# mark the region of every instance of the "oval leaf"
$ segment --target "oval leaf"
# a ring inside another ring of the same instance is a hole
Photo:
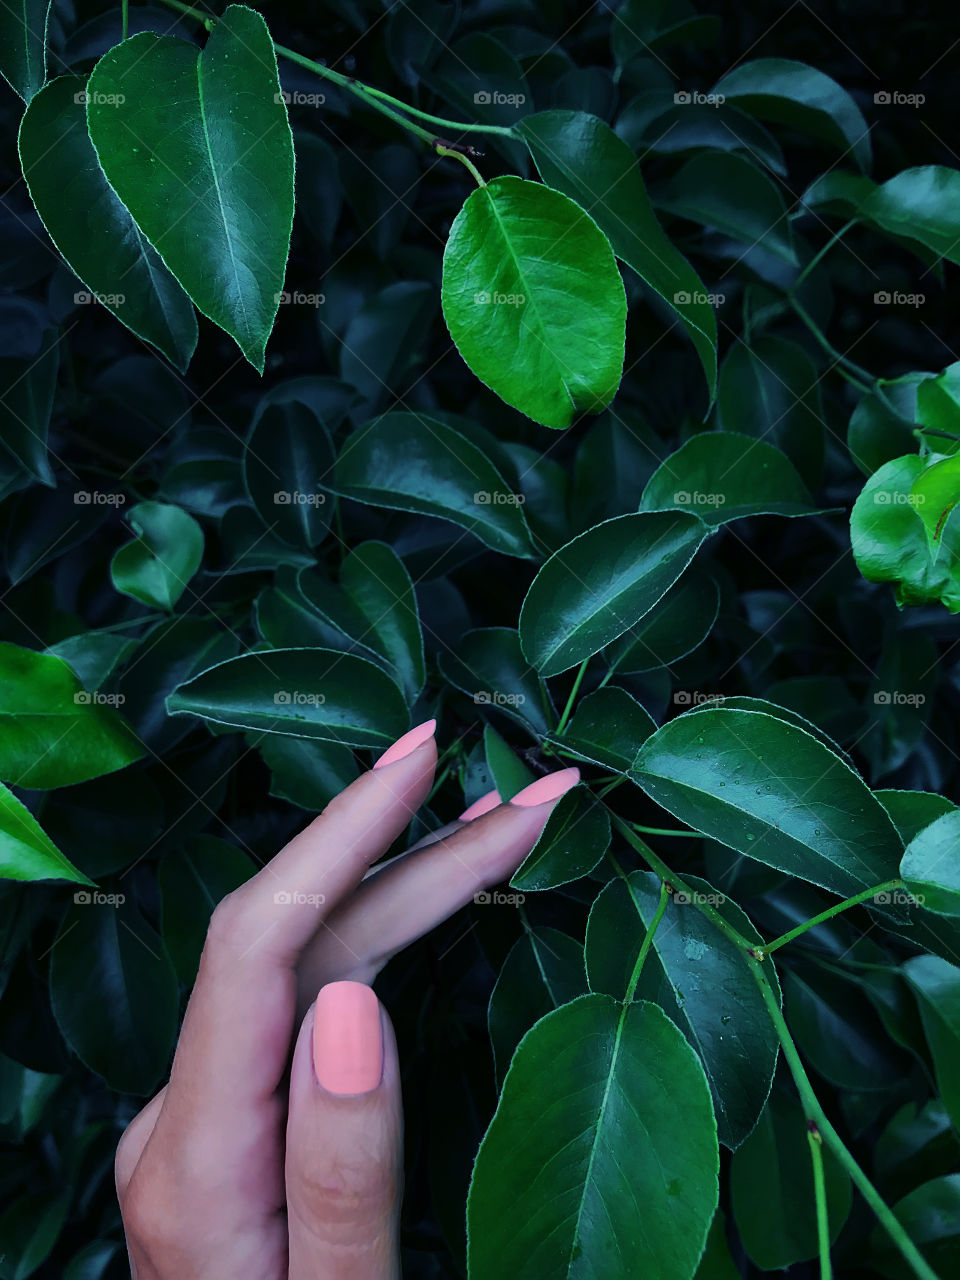
[[[178,506],[146,501],[130,509],[128,520],[139,537],[116,551],[111,564],[111,578],[117,590],[154,608],[172,610],[201,564],[204,546],[203,530],[197,521]]]
[[[607,810],[586,786],[578,785],[564,795],[553,809],[535,845],[510,882],[512,887],[522,891],[542,891],[583,877],[596,867],[609,848],[611,828]]]

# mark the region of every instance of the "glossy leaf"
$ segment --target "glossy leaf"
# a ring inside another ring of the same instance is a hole
[[[931,546],[935,550],[942,537],[945,525],[950,515],[960,500],[960,457],[954,456],[935,462],[917,476],[910,490],[910,495],[915,501],[915,509],[926,530]]]
[[[338,455],[332,489],[346,497],[372,505],[440,517],[460,525],[495,550],[524,558],[534,554],[521,506],[489,459],[459,433],[427,415],[393,412],[376,419],[352,434]]]
[[[64,856],[49,838],[30,812],[7,787],[0,783],[0,879],[27,881],[58,879],[87,884],[93,883]]]
[[[498,732],[488,723],[483,730],[483,747],[490,778],[502,801],[507,801],[535,780],[535,775]]]
[[[468,1200],[468,1255],[470,1274],[477,1280],[499,1280],[505,1273],[522,1280],[603,1273],[605,1280],[628,1280],[636,1275],[636,1253],[642,1246],[647,1267],[668,1278],[693,1275],[717,1202],[717,1143],[709,1093],[700,1064],[678,1030],[657,1007],[644,1001],[624,1006],[602,995],[585,995],[541,1018],[521,1041],[506,1078],[497,1111],[478,1153]],[[544,1107],[541,1089],[550,1080],[550,1106]]]
[[[380,747],[383,751],[410,726],[404,698],[396,684],[377,666],[359,657],[322,648],[300,648],[248,653],[216,665],[178,686],[166,700],[170,715],[189,713],[219,724],[307,738],[317,738],[363,747]]]
[[[276,58],[266,23],[258,13],[242,5],[231,5],[216,23],[202,52],[179,38],[143,32],[112,48],[98,63],[89,79],[87,113],[90,135],[105,176],[161,258],[200,311],[231,335],[252,365],[263,372],[266,347],[283,288],[294,206],[293,143],[277,73]]]
[[[956,810],[956,805],[945,797],[930,792],[886,789],[875,791],[876,797],[888,811],[905,845],[909,845],[925,828],[944,815]]]
[[[707,637],[717,619],[720,603],[720,594],[716,583],[709,575],[695,568],[684,574],[645,617],[610,646],[606,652],[607,659],[620,673],[642,672],[671,665],[697,648]]]
[[[718,707],[687,713],[667,723],[644,743],[629,774],[654,800],[683,821],[748,856],[846,897],[895,876],[903,848],[889,816],[864,783],[841,758],[804,730],[765,713]]]
[[[919,241],[935,253],[953,262],[960,262],[958,199],[960,199],[960,173],[956,169],[940,165],[928,165],[905,170],[872,190],[860,206],[866,218],[892,233]]]
[[[144,754],[142,746],[113,706],[84,690],[68,665],[60,659],[4,642],[0,646],[0,778],[19,786],[42,790],[73,784],[121,769]]]
[[[172,610],[188,586],[202,560],[204,545],[203,530],[195,519],[179,507],[155,502],[143,502],[130,509],[128,519],[138,538],[117,550],[111,564],[111,578],[117,590],[154,608]]]
[[[521,653],[518,631],[508,628],[490,627],[467,632],[460,641],[455,652],[444,649],[439,653],[439,666],[445,678],[456,687],[472,697],[476,705],[491,707],[541,733],[548,730],[548,716],[554,720],[548,694],[543,683]]]
[[[704,370],[711,400],[715,394],[717,371],[717,321],[700,277],[661,229],[648,196],[637,160],[630,148],[602,120],[583,112],[552,110],[525,117],[518,126],[544,181],[580,203],[608,238],[616,256],[634,270],[678,316],[695,347]]]
[[[713,525],[756,514],[791,516],[811,514],[816,510],[804,485],[789,459],[773,446],[763,441],[733,432],[705,432],[694,436],[664,462],[645,487],[641,501],[641,510],[650,511],[676,508],[693,510],[706,524]]]
[[[42,87],[46,78],[48,27],[52,0],[23,0],[18,6],[4,5],[0,10],[0,73],[25,102],[29,103],[33,97]]]
[[[20,127],[19,150],[25,179],[33,202],[52,240],[86,290],[77,296],[78,301],[103,305],[137,335],[153,345],[181,371],[185,370],[197,345],[198,329],[193,307],[184,291],[171,275],[105,177],[86,129],[86,78],[61,75],[33,97]]]
[[[382,542],[371,541],[360,544],[344,559],[341,569],[341,585],[364,619],[366,627],[359,639],[375,648],[386,658],[412,706],[420,694],[426,678],[423,638],[413,584],[407,569],[392,547]]]
[[[525,597],[520,615],[520,641],[526,658],[544,677],[559,674],[608,645],[652,609],[688,565],[709,531],[697,515],[686,512],[646,512],[617,517],[595,526],[556,552],[539,571]]]
[[[331,499],[323,487],[330,482],[334,463],[334,451],[325,424],[302,401],[292,400],[285,403],[267,403],[256,415],[244,450],[243,461],[244,480],[252,501],[264,523],[294,545],[314,547],[322,541],[329,527]]]
[[[266,734],[258,744],[260,754],[271,771],[270,794],[306,809],[319,812],[342,790],[358,776],[358,770],[352,750],[339,744],[313,739],[287,737],[276,734]]]
[[[623,286],[609,243],[595,222],[571,199],[550,187],[507,175],[492,180],[469,196],[450,230],[444,254],[442,301],[444,318],[460,354],[475,375],[506,402],[541,424],[562,430],[581,412],[597,413],[613,399],[620,382],[624,356],[626,301]]]
[[[621,772],[626,771],[632,763],[640,746],[656,729],[656,723],[645,708],[626,690],[611,684],[582,697],[563,735],[551,734],[550,741],[579,757]]]
[[[605,855],[610,843],[610,819],[605,808],[586,787],[580,785],[567,792],[553,808],[536,843],[521,866],[513,875],[510,885],[524,892],[541,891],[578,879],[593,870]]]

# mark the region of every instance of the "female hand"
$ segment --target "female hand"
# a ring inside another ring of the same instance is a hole
[[[572,768],[541,778],[506,805],[493,793],[440,836],[369,872],[370,866],[400,835],[430,791],[437,759],[432,720],[405,735],[250,880],[219,903],[214,913],[167,1084],[134,1119],[121,1138],[116,1160],[116,1180],[134,1280],[394,1280],[400,1275],[397,1230],[401,1192],[402,1114],[395,1040],[389,1019],[369,985],[390,957],[471,900],[477,891],[509,878],[533,845],[555,801],[579,779]],[[289,1073],[290,1051],[299,1018],[300,1025]]]

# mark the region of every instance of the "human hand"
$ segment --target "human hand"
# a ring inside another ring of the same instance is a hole
[[[505,805],[492,793],[441,835],[370,871],[370,866],[399,836],[430,791],[437,760],[432,720],[404,736],[251,879],[221,902],[214,913],[167,1085],[135,1117],[121,1139],[116,1160],[116,1180],[134,1280],[396,1280],[400,1274],[397,1236],[402,1174],[402,1115],[396,1047],[391,1022],[368,984],[392,956],[471,900],[476,892],[508,878],[533,846],[556,800],[579,779],[575,768],[547,775]],[[291,1065],[290,1050],[299,1018],[300,1024]]]

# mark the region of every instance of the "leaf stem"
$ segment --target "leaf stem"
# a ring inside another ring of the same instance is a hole
[[[804,922],[765,945],[764,950],[768,955],[808,930],[850,908],[880,894],[903,886],[903,880],[896,878],[868,888],[855,895],[840,902]]]
[[[392,103],[407,113],[443,128],[459,132],[474,132],[511,137],[516,136],[512,127],[460,122],[437,116],[414,107],[393,97],[382,90],[366,85],[364,87],[367,93],[379,99]]]
[[[792,292],[789,296],[790,303],[796,313],[827,354],[831,356],[840,370],[847,378],[863,392],[877,392],[876,379],[866,370],[862,368],[836,350],[823,333],[820,328]]]
[[[588,656],[580,665],[567,701],[556,730],[556,735],[561,736],[564,732],[571,713],[590,658]]]
[[[664,836],[669,837],[702,838],[701,833],[696,831],[688,831],[659,828],[647,826],[637,823],[630,823],[633,829],[644,834]]]
[[[122,34],[122,39],[126,40],[128,36],[129,18],[129,0],[121,0]]]
[[[466,154],[462,151],[450,148],[444,145],[439,141],[435,141],[434,146],[438,155],[453,157],[462,162],[472,175],[476,181],[479,187],[485,187],[486,183],[479,171]]]
[[[813,1170],[821,1280],[832,1280],[832,1267],[830,1255],[829,1218],[826,1200],[826,1192],[822,1151],[822,1139],[818,1129],[808,1127],[807,1133],[811,1154]]]
[[[857,222],[857,218],[852,218],[839,229],[834,234],[808,262],[792,285],[792,290],[796,290],[827,254]]]
[[[669,900],[669,891],[665,883],[661,881],[659,901],[653,917],[645,933],[636,962],[627,987],[624,998],[624,1003],[629,1004],[633,999],[641,974],[646,957],[652,945],[655,933],[665,913]]]

